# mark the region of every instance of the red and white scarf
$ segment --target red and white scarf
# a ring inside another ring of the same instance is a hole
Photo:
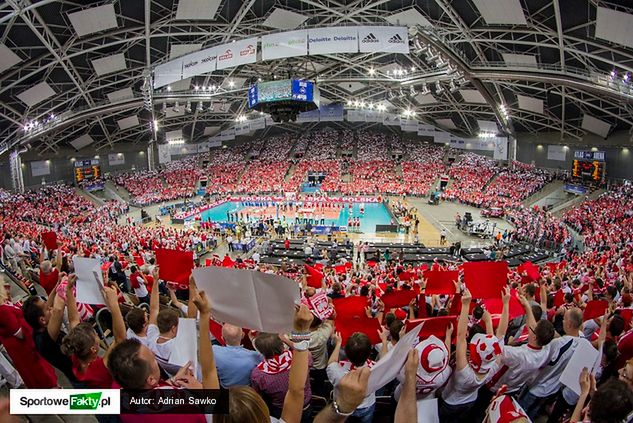
[[[267,374],[278,374],[290,368],[292,361],[292,351],[288,350],[279,355],[273,357],[269,359],[263,361],[257,365],[257,368]]]

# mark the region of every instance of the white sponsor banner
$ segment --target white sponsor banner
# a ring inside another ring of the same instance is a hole
[[[310,111],[300,113],[297,117],[297,122],[303,123],[304,122],[319,122],[320,118],[320,112],[318,109]]]
[[[251,130],[250,126],[250,122],[241,122],[243,123],[239,123],[234,127],[235,135],[243,135],[247,134],[252,131]]]
[[[417,130],[417,134],[420,136],[434,136],[435,134],[435,128],[433,125],[429,125],[420,123],[419,122]]]
[[[125,164],[125,158],[123,153],[116,153],[114,154],[110,154],[108,155],[109,165],[112,166],[121,165]]]
[[[261,118],[257,118],[250,121],[250,127],[252,131],[263,129],[266,127],[266,119],[263,117],[259,117]]]
[[[262,60],[270,60],[280,58],[303,56],[308,54],[308,30],[298,30],[266,35],[262,36]]]
[[[451,141],[451,134],[449,133],[440,131],[436,131],[434,134],[434,143],[449,144]]]
[[[206,49],[192,53],[181,58],[183,62],[182,75],[183,79],[212,72],[216,70],[216,63],[218,48],[216,47]]]
[[[373,111],[369,110],[365,112],[365,121],[368,122],[382,122],[383,118],[382,113],[378,111]]]
[[[383,123],[384,125],[393,126],[399,126],[400,124],[400,119],[399,115],[391,113],[383,113]]]
[[[495,142],[495,149],[492,157],[496,160],[507,160],[508,156],[508,141],[507,137],[496,137]]]
[[[120,414],[120,390],[116,389],[10,389],[10,408],[11,414],[24,415],[58,415],[81,414],[103,415],[107,414],[116,415]]]
[[[308,30],[308,36],[309,54],[313,55],[339,53],[356,53],[359,51],[358,42],[358,32],[357,27],[335,27],[331,28],[317,28]]]
[[[360,52],[385,52],[409,54],[408,32],[406,27],[374,26],[376,27],[366,26],[358,27],[359,48]]]
[[[165,164],[171,162],[171,150],[169,144],[158,144],[158,155],[159,163],[161,164]]]
[[[255,37],[223,45],[218,47],[217,64],[217,70],[256,62],[257,56],[257,38]]]
[[[154,70],[154,88],[156,89],[178,81],[182,80],[182,68],[183,62],[181,57],[179,59],[165,63],[166,64],[158,65]]]
[[[212,148],[217,147],[221,147],[222,145],[222,141],[217,137],[211,137],[213,138],[209,138],[207,142],[208,147]]]
[[[418,122],[417,120],[407,119],[401,119],[400,122],[400,126],[402,131],[407,132],[417,132],[418,130]]]
[[[30,163],[31,171],[33,177],[49,175],[50,173],[50,161],[46,160],[42,160],[44,161],[33,161]]]
[[[566,157],[567,151],[564,146],[560,145],[548,145],[547,156],[548,160],[562,161],[566,161]]]
[[[222,141],[227,141],[235,139],[235,130],[234,128],[230,128],[221,132],[219,136]]]
[[[347,121],[352,122],[365,122],[365,112],[362,110],[348,110],[347,113]]]

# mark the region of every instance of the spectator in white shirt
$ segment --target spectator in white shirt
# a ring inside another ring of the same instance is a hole
[[[154,275],[155,284],[150,297],[150,310],[149,317],[143,308],[135,308],[129,311],[125,317],[128,328],[126,335],[127,339],[136,339],[148,348],[155,343],[159,335],[159,330],[157,324],[157,320],[159,308],[158,271]]]
[[[258,251],[255,251],[252,255],[251,257],[254,262],[258,264],[260,263],[260,259],[261,257]]]
[[[535,419],[541,406],[549,399],[556,396],[561,387],[559,379],[562,372],[566,367],[574,352],[580,343],[586,343],[590,345],[590,341],[580,337],[580,332],[583,322],[583,312],[578,308],[571,308],[565,312],[563,320],[563,327],[565,335],[550,342],[550,354],[549,359],[546,365],[539,373],[535,381],[529,389],[525,391],[519,399],[520,404],[531,419]],[[601,333],[606,335],[606,324]]]
[[[487,406],[491,398],[501,386],[506,385],[508,394],[516,393],[526,384],[530,384],[538,374],[539,370],[547,364],[550,352],[549,344],[554,337],[555,332],[552,323],[547,320],[541,320],[537,323],[534,318],[530,303],[523,295],[518,295],[519,300],[527,315],[528,335],[528,344],[520,346],[503,346],[499,362],[495,373],[487,384],[490,395],[486,398],[480,398]],[[505,335],[507,328],[502,331],[497,331],[498,338],[502,339]]]
[[[494,366],[497,358],[501,352],[501,343],[497,337],[493,335],[493,326],[490,314],[485,310],[483,318],[486,328],[486,334],[478,333],[474,335],[469,344],[467,341],[470,304],[472,298],[470,292],[466,289],[462,296],[462,305],[458,323],[456,346],[456,365],[455,370],[442,392],[439,402],[439,410],[440,420],[445,423],[449,423],[475,420],[469,413],[475,404],[479,388],[487,382],[492,375],[491,370]],[[503,304],[503,309],[498,328],[504,331],[508,324],[510,290],[506,290],[502,296]]]
[[[334,388],[334,397],[337,398],[337,387],[343,377],[349,372],[356,369],[366,367],[371,368],[375,363],[369,359],[372,348],[371,342],[365,333],[356,332],[348,338],[345,348],[345,354],[349,361],[338,361],[342,340],[339,333],[335,334],[336,345],[330,357],[326,371],[329,380],[332,384]],[[375,392],[366,392],[365,398],[352,415],[357,420],[363,423],[369,423],[373,421],[373,417],[376,399]]]

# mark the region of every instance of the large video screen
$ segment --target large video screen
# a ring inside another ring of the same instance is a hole
[[[258,104],[263,103],[292,100],[310,102],[314,101],[314,86],[313,82],[302,80],[289,80],[273,81],[259,83],[250,87],[248,94],[248,99],[249,107],[252,108]]]

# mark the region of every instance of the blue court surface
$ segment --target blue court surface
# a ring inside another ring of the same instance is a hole
[[[386,225],[391,223],[391,216],[385,205],[381,203],[364,203],[364,216],[360,215],[360,204],[354,203],[351,212],[351,217],[360,217],[360,231],[364,233],[375,233],[375,229],[376,225]],[[201,213],[201,217],[203,221],[223,222],[228,222],[227,212],[238,212],[246,209],[253,210],[258,208],[253,206],[247,207],[238,202],[227,202],[215,207],[207,210]],[[348,207],[341,209],[337,219],[327,218],[324,219],[326,225],[343,226],[347,226],[350,213]],[[277,215],[276,208],[273,213],[273,217],[283,219],[283,215],[281,209]],[[288,220],[294,223],[294,218]],[[249,216],[252,221],[254,216]]]

